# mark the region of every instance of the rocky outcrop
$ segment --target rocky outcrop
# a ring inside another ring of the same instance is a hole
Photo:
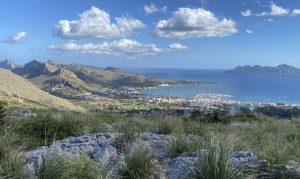
[[[17,67],[16,66],[16,65],[13,60],[8,59],[4,59],[6,60],[0,61],[0,68],[2,68],[6,69],[11,70]]]
[[[98,162],[101,162],[102,165],[107,166],[108,170],[107,172],[108,178],[116,178],[119,169],[125,166],[124,157],[124,153],[119,151],[113,144],[115,138],[121,135],[117,133],[100,133],[98,134],[87,134],[77,137],[70,137],[60,141],[57,141],[48,147],[42,147],[26,153],[27,159],[27,169],[33,172],[41,165],[42,157],[48,154],[64,154],[70,156],[78,156],[83,154],[87,155],[92,159]],[[128,145],[128,151],[132,152],[140,147],[144,147],[151,148],[160,164],[157,178],[166,179],[179,179],[190,178],[189,172],[193,167],[198,158],[196,150],[193,154],[187,155],[182,155],[172,159],[169,154],[169,142],[176,137],[169,135],[164,135],[152,133],[143,133],[138,136],[136,140]],[[246,165],[262,167],[267,161],[259,160],[255,154],[247,151],[235,151],[231,154],[230,161],[232,165]],[[299,168],[294,162],[293,165],[287,165],[286,167],[291,172],[297,172],[300,174]]]

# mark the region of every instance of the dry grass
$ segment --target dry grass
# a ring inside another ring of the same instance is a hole
[[[72,103],[67,100],[51,95],[48,93],[43,91],[33,84],[25,79],[19,76],[14,74],[8,70],[0,69],[0,91],[5,92],[9,94],[18,96],[19,98],[28,100],[36,102],[44,106],[68,110],[84,110],[80,107],[76,106]]]

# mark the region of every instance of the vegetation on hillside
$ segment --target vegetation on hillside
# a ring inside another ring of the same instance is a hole
[[[0,177],[5,178],[21,178],[28,175],[24,169],[24,157],[21,155],[22,151],[45,145],[49,145],[53,142],[70,136],[80,135],[84,133],[89,133],[112,132],[121,134],[113,142],[115,146],[121,152],[128,152],[126,144],[132,142],[140,133],[147,132],[153,132],[176,136],[170,143],[170,156],[175,158],[181,155],[190,155],[194,152],[208,150],[209,152],[205,155],[199,156],[199,160],[196,164],[195,169],[191,171],[191,175],[198,178],[204,175],[204,178],[213,178],[217,176],[226,176],[226,178],[237,178],[243,174],[244,169],[238,169],[233,166],[228,166],[228,154],[234,150],[246,150],[257,154],[259,159],[264,159],[268,162],[266,167],[263,172],[268,172],[275,168],[279,168],[284,165],[290,160],[300,163],[300,122],[299,118],[294,118],[282,121],[244,110],[234,115],[219,115],[217,120],[201,113],[195,111],[191,116],[175,117],[156,115],[126,115],[114,113],[94,112],[71,112],[57,110],[33,109],[37,116],[28,117],[25,121],[23,116],[15,116],[11,115],[8,120],[1,124],[0,137]],[[105,174],[105,170],[89,159],[85,158],[84,159],[63,157],[47,156],[43,160],[43,166],[34,174],[40,178],[51,178],[53,171],[57,172],[58,177],[74,176],[72,178],[79,178],[84,177],[78,171],[92,171],[85,174],[86,175],[91,174],[90,178],[100,178]],[[144,178],[155,175],[157,160],[150,150],[138,150],[134,153],[131,153],[126,156],[126,168],[118,173],[122,176],[128,178]],[[5,111],[5,107],[0,107],[1,114],[12,114]],[[195,140],[186,140],[192,136],[196,136]],[[220,140],[227,136],[231,136],[230,140],[228,139]],[[200,115],[199,119],[196,115]],[[234,141],[234,145],[230,144]]]

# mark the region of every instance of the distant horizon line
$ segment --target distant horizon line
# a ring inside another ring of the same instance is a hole
[[[104,68],[111,67],[122,69],[175,69],[195,70],[230,70],[240,66],[253,66],[272,67],[277,67],[281,65],[286,65],[291,66],[296,68],[300,68],[296,66],[283,63],[276,65],[272,66],[266,65],[257,65],[259,64],[253,65],[246,64],[242,65],[237,65],[233,67],[229,68],[209,68],[205,67],[197,68],[190,67],[192,68],[186,67],[179,68],[177,67],[133,67],[123,66],[119,66],[107,65],[109,66],[94,65],[83,63],[73,62],[75,63],[65,63],[61,61],[57,60],[41,60],[33,59],[28,61],[21,64],[17,64],[14,59],[6,58],[2,60],[0,60],[0,62],[6,61],[4,60],[9,60],[13,61],[16,65],[24,65],[30,62],[35,61],[41,62],[45,63],[49,61],[58,62],[64,64],[75,64],[92,66],[100,68]]]

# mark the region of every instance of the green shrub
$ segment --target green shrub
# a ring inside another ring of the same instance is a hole
[[[190,118],[192,121],[205,122],[206,122],[206,117],[205,113],[199,110],[193,110],[190,116]]]
[[[153,153],[150,149],[146,148],[138,148],[140,149],[136,149],[133,153],[130,153],[125,155],[125,159],[126,167],[122,170],[118,171],[121,178],[134,179],[145,179],[152,178],[156,173],[158,169],[158,163]]]
[[[158,134],[162,134],[166,135],[167,134],[171,134],[173,131],[175,126],[173,122],[173,121],[165,119],[161,120],[158,123],[158,128],[157,132]]]
[[[38,143],[35,145],[46,145],[51,144],[54,140],[58,140],[71,136],[75,136],[80,134],[83,133],[84,129],[84,124],[82,120],[79,120],[75,118],[65,117],[60,120],[50,118],[52,117],[47,116],[41,119],[27,119],[19,129],[20,133],[27,135],[30,138],[32,138],[32,141],[36,141]]]

